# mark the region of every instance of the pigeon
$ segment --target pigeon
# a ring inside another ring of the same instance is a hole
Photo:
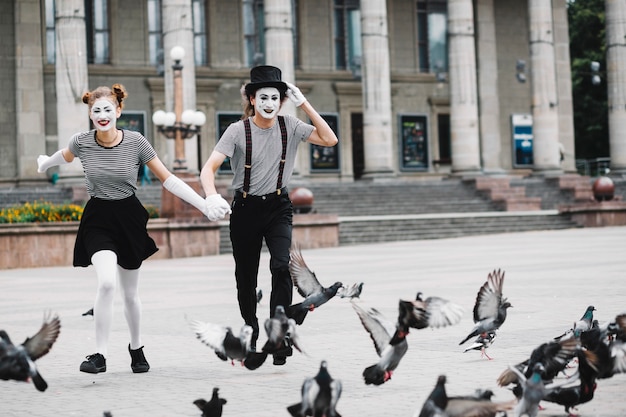
[[[291,257],[289,268],[293,283],[299,293],[304,299],[302,302],[291,305],[287,308],[287,315],[295,320],[298,325],[302,324],[308,312],[312,311],[325,303],[335,296],[338,290],[343,286],[341,282],[336,282],[331,286],[326,288],[321,285],[314,272],[309,269],[303,258],[299,247],[293,247],[289,256]]]
[[[418,417],[494,417],[512,409],[516,401],[514,400],[500,403],[492,402],[491,399],[494,393],[490,390],[477,390],[474,395],[448,397],[445,389],[446,375],[439,375],[436,385],[424,404]]]
[[[515,366],[516,370],[524,375],[525,378],[530,378],[534,371],[537,364],[541,364],[541,372],[540,376],[544,382],[551,382],[559,373],[564,371],[572,359],[576,357],[580,347],[577,341],[573,339],[568,339],[557,342],[551,341],[544,343],[533,349],[529,358]],[[512,390],[516,397],[521,397],[522,393],[522,385],[518,377],[516,372],[508,368],[498,377],[497,381],[500,386],[506,386],[510,384],[517,384]]]
[[[436,384],[424,403],[420,412],[416,417],[447,417],[447,415],[444,411],[448,402],[447,394],[445,389],[446,377],[445,375],[440,375],[437,380]]]
[[[37,390],[42,392],[46,390],[48,385],[39,372],[35,363],[35,361],[49,352],[52,346],[56,341],[60,332],[60,319],[55,315],[51,320],[47,314],[41,328],[34,336],[28,338],[20,345],[14,345],[6,331],[0,329],[0,379],[4,380],[29,381],[31,379]]]
[[[463,308],[459,305],[439,297],[432,296],[422,300],[422,293],[418,292],[415,300],[411,301],[401,300],[399,306],[400,315],[399,322],[406,327],[418,329],[422,329],[427,327],[436,328],[457,324],[461,319],[464,312]]]
[[[263,296],[263,294],[262,289],[258,289],[257,292],[256,296],[256,300],[258,304],[260,303]]]
[[[395,325],[389,321],[377,310],[373,308],[365,310],[353,302],[352,305],[356,312],[362,324],[370,336],[375,345],[376,351],[380,359],[377,363],[366,368],[363,372],[363,376],[366,384],[381,385],[390,379],[394,370],[396,369],[409,347],[405,337],[408,333],[408,328],[404,328],[398,324]]]
[[[575,415],[570,411],[576,406],[591,401],[593,398],[596,387],[597,370],[595,362],[596,356],[590,351],[579,350],[577,355],[578,365],[577,378],[570,378],[570,384],[556,388],[544,396],[543,400],[564,406],[566,412],[570,417]]]
[[[347,287],[340,287],[336,294],[342,298],[350,298],[348,299],[360,298],[362,291],[364,283],[360,282],[361,283],[356,283],[351,285]]]
[[[240,362],[245,366],[246,360],[251,352],[250,347],[252,332],[252,327],[248,325],[242,326],[238,335],[233,334],[231,327],[221,325],[212,323],[208,323],[196,320],[190,320],[189,324],[199,340],[214,350],[215,354],[223,361],[231,360],[232,365],[236,361]]]
[[[94,309],[92,308],[86,311],[87,312],[82,313],[82,316],[93,316],[94,314]]]
[[[507,313],[507,309],[513,306],[503,296],[502,291],[505,272],[498,269],[488,274],[488,278],[478,291],[473,311],[473,317],[475,326],[467,336],[458,344],[461,345],[471,338],[481,335],[485,336],[489,331],[494,332],[499,329],[506,319]]]
[[[595,308],[592,304],[586,308],[586,309],[580,320],[576,321],[571,328],[564,333],[554,338],[557,341],[562,339],[569,338],[579,338],[581,333],[587,331],[591,329],[594,321],[593,316],[593,312],[597,310]]]
[[[595,359],[594,363],[597,369],[597,379],[603,379],[610,378],[616,374],[621,373],[626,373],[626,315],[622,314],[617,316],[615,320],[603,326],[593,327],[589,330],[580,334],[580,341],[583,347],[595,355]]]
[[[315,377],[305,379],[301,389],[301,402],[288,406],[287,409],[292,417],[298,417],[312,416],[316,417],[342,417],[336,410],[336,407],[342,391],[342,385],[340,380],[334,380],[329,373],[327,367],[327,362],[322,359],[318,373]]]
[[[267,335],[267,340],[261,351],[269,353],[273,353],[284,347],[285,339],[289,330],[289,319],[286,314],[283,306],[279,305],[275,309],[275,313],[273,317],[266,319],[264,325]]]
[[[220,388],[214,386],[211,399],[208,402],[204,399],[198,399],[193,402],[202,412],[201,417],[222,417],[223,406],[227,403],[227,400],[219,397],[218,392]]]
[[[464,350],[464,353],[473,350],[481,350],[481,358],[485,357],[489,360],[494,359],[488,355],[486,351],[493,343],[495,339],[496,335],[496,331],[490,331],[485,333],[478,335],[472,344]]]

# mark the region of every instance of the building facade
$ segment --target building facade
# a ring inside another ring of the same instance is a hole
[[[538,174],[549,175],[575,171],[571,83],[566,0],[320,0],[315,2],[298,0],[2,0],[0,83],[5,93],[0,116],[0,182],[10,183],[47,181],[37,171],[36,156],[65,147],[73,133],[90,128],[87,107],[79,100],[83,93],[100,85],[124,84],[129,93],[121,125],[142,131],[169,167],[175,162],[174,141],[163,137],[151,119],[156,110],[173,111],[174,89],[171,49],[180,45],[186,52],[181,60],[183,108],[203,111],[207,118],[199,134],[185,140],[184,152],[189,170],[196,173],[208,157],[224,128],[242,114],[240,87],[247,82],[250,68],[261,63],[281,67],[284,79],[297,85],[337,132],[339,144],[330,150],[307,144],[300,149],[296,174],[313,181],[348,181],[393,177],[410,179],[444,175]],[[61,167],[60,178],[80,177],[78,162]],[[626,155],[613,155],[617,170],[626,168]],[[219,180],[231,181],[227,164],[219,172]],[[612,149],[625,153],[621,140],[612,138]],[[283,111],[304,117],[298,110],[287,105]]]

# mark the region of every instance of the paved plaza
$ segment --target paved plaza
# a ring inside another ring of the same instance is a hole
[[[146,261],[142,269],[140,289],[143,306],[143,341],[151,369],[147,374],[132,374],[127,346],[129,338],[120,297],[116,295],[116,309],[107,358],[107,373],[93,375],[79,372],[79,365],[86,355],[94,353],[94,325],[92,316],[81,316],[93,306],[97,281],[93,268],[59,267],[0,271],[0,329],[5,329],[16,343],[38,331],[45,311],[57,313],[61,319],[61,334],[49,354],[36,362],[50,388],[39,393],[31,383],[0,381],[0,416],[66,416],[99,417],[107,410],[115,417],[201,416],[192,401],[210,397],[213,387],[220,387],[220,395],[228,400],[222,416],[251,417],[289,416],[286,407],[299,401],[303,379],[316,374],[322,359],[327,361],[330,374],[343,382],[343,393],[336,409],[344,416],[413,416],[421,407],[440,374],[446,374],[448,395],[471,394],[477,388],[493,389],[496,401],[511,400],[512,392],[496,385],[496,379],[507,366],[525,360],[534,348],[569,329],[591,303],[596,307],[595,318],[604,323],[626,310],[626,227],[608,227],[520,233],[303,250],[303,257],[323,284],[365,282],[362,295],[356,302],[365,307],[374,307],[391,320],[396,319],[398,299],[412,299],[418,291],[446,298],[463,306],[466,312],[460,324],[442,329],[412,330],[407,338],[409,349],[390,381],[381,386],[365,386],[361,374],[364,368],[378,361],[374,346],[347,299],[336,298],[311,313],[298,329],[308,356],[295,352],[284,367],[273,366],[271,358],[255,372],[220,360],[208,347],[196,340],[184,317],[228,325],[238,330],[242,323],[237,308],[231,255]],[[490,271],[500,268],[505,271],[504,293],[513,306],[489,353],[494,360],[482,359],[477,351],[464,353],[459,343],[473,327],[472,310],[477,292]],[[626,374],[599,381],[594,400],[577,408],[583,417],[626,417]],[[265,295],[259,306],[260,320],[267,318],[270,288],[267,253],[263,253],[259,284]],[[564,408],[547,402],[539,417],[565,416]],[[302,298],[294,292],[294,302]]]

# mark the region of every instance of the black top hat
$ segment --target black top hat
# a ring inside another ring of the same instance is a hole
[[[281,80],[281,70],[277,67],[266,65],[254,67],[250,71],[250,76],[251,82],[245,85],[246,94],[252,96],[259,89],[265,87],[274,87],[283,93],[288,89],[286,83]]]

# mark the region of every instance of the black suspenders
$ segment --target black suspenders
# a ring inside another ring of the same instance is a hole
[[[246,142],[246,150],[244,170],[244,181],[242,190],[243,198],[246,198],[250,185],[251,166],[252,148],[252,138],[249,118],[245,118],[243,121],[245,130]],[[279,165],[279,170],[276,193],[280,195],[282,187],[282,178],[286,159],[287,145],[287,132],[283,115],[279,115],[278,118],[279,126],[281,131],[282,145],[282,153]]]

